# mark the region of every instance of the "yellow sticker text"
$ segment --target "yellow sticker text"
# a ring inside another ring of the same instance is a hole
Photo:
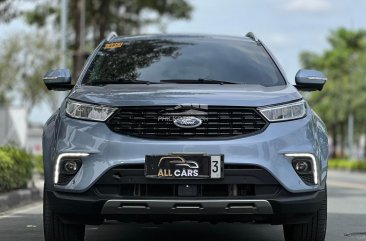
[[[119,48],[123,46],[123,43],[121,42],[115,42],[113,43],[109,43],[105,44],[104,49],[110,49]]]

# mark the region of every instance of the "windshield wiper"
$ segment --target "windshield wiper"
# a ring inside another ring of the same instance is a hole
[[[160,80],[160,83],[168,83],[185,84],[222,84],[220,85],[227,84],[238,84],[238,83],[227,81],[220,80],[208,79],[198,78],[200,79],[172,79]]]
[[[101,86],[112,84],[144,84],[148,85],[152,83],[150,81],[142,80],[136,80],[122,79],[122,78],[120,79],[106,80],[102,79],[98,79],[92,80],[92,82],[85,83],[86,85]]]

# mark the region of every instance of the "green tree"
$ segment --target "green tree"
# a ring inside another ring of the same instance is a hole
[[[11,101],[11,93],[14,88],[14,74],[12,64],[13,63],[17,60],[16,55],[13,53],[16,53],[20,51],[20,46],[12,41],[8,42],[9,41],[4,41],[3,46],[4,46],[3,50],[4,51],[0,53],[0,105],[8,105]]]
[[[186,0],[161,0],[157,1],[145,0],[85,0],[85,36],[90,36],[86,39],[88,45],[94,47],[105,37],[108,32],[114,31],[121,35],[129,35],[139,33],[142,27],[161,23],[163,19],[170,21],[177,19],[188,19],[193,8],[188,4]],[[73,50],[73,67],[74,77],[78,76],[84,62],[84,52],[82,39],[83,33],[81,26],[82,0],[69,1],[69,22],[72,28],[70,48]],[[35,9],[26,13],[26,17],[29,23],[43,26],[49,19],[58,20],[53,23],[58,24],[60,10],[58,2],[47,0],[42,0],[37,4]]]
[[[327,125],[333,141],[333,150],[336,150],[337,145],[341,146],[340,156],[344,156],[344,151],[347,121],[349,115],[351,114],[355,116],[356,129],[358,134],[366,132],[366,114],[363,110],[366,105],[366,71],[365,67],[366,61],[366,31],[362,30],[348,30],[343,27],[331,32],[328,41],[331,48],[320,54],[305,52],[301,53],[300,58],[303,65],[307,68],[315,68],[324,71],[329,80],[326,85],[323,91],[311,94],[309,101],[314,107],[315,111],[321,116]],[[333,157],[337,154],[333,152]]]
[[[20,97],[28,112],[30,112],[35,105],[46,99],[51,108],[55,108],[56,102],[55,98],[52,92],[46,90],[46,88],[43,83],[42,78],[46,71],[59,63],[59,52],[53,41],[48,40],[47,33],[38,32],[38,35],[30,34],[17,34],[10,36],[2,42],[3,50],[0,54],[0,98],[1,96],[0,103],[6,103],[11,101],[10,97],[16,95]]]
[[[18,2],[18,0],[0,0],[0,21],[3,22],[9,22],[13,19],[19,15],[19,9],[15,7],[15,2]]]
[[[29,111],[37,103],[46,97],[51,99],[48,103],[55,103],[55,97],[45,90],[41,77],[48,68],[55,68],[58,64],[60,53],[58,49],[58,33],[41,34],[52,24],[53,29],[58,29],[60,20],[60,0],[34,0],[31,7],[29,0],[0,0],[0,23],[7,23],[16,18],[24,17],[28,23],[38,26],[35,35],[20,36],[6,39],[0,52],[1,59],[0,64],[0,104],[9,103],[14,92],[19,92]],[[127,35],[140,32],[141,28],[148,25],[159,24],[164,20],[167,22],[176,19],[188,19],[192,10],[191,6],[184,0],[161,0],[157,1],[143,0],[86,0],[85,17],[85,31],[87,51],[92,49],[111,31],[115,31],[122,35]],[[68,62],[72,62],[74,77],[77,77],[84,62],[85,50],[81,48],[82,44],[81,37],[83,33],[80,28],[81,8],[82,0],[69,0],[69,22],[71,29],[68,35],[70,49],[73,53],[73,58]]]

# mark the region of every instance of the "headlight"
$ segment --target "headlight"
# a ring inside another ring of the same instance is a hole
[[[273,122],[284,121],[302,118],[306,115],[306,104],[304,100],[287,104],[268,107],[260,108],[258,109],[265,117],[268,121]]]
[[[71,117],[79,119],[98,121],[104,121],[108,119],[114,112],[116,108],[107,107],[103,106],[88,104],[71,100],[68,100],[67,103],[66,109],[66,113]]]

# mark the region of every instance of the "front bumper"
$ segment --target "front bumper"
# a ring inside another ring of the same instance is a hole
[[[60,214],[64,221],[71,223],[77,223],[96,224],[101,223],[106,219],[117,220],[125,222],[133,221],[142,222],[164,222],[188,220],[197,221],[224,222],[252,222],[276,224],[299,223],[306,222],[319,208],[326,195],[326,190],[302,194],[294,194],[283,191],[276,198],[264,199],[183,199],[117,199],[102,199],[92,196],[78,194],[62,193],[48,191],[46,195],[48,195],[52,209],[56,212]]]
[[[176,141],[166,140],[150,140],[131,137],[114,133],[103,123],[77,120],[61,116],[54,149],[46,148],[45,165],[46,192],[50,200],[51,207],[68,222],[78,222],[91,224],[101,222],[105,219],[128,221],[172,221],[179,220],[218,221],[262,222],[275,224],[304,222],[318,210],[325,196],[325,185],[327,169],[327,141],[325,132],[320,132],[313,114],[309,111],[308,115],[302,119],[286,122],[271,123],[263,133],[238,139],[197,141],[183,140]],[[170,153],[203,153],[224,155],[225,174],[223,179],[215,180],[210,179],[200,180],[150,180],[143,175],[143,167],[146,155],[164,155]],[[82,157],[82,167],[67,185],[57,185],[53,183],[57,157],[65,153],[85,153],[89,155]],[[307,185],[294,170],[291,159],[285,156],[290,153],[311,153],[316,158],[320,183],[316,185]],[[178,197],[175,192],[177,185],[196,185],[200,191],[195,197]],[[137,167],[137,170],[123,170],[127,166]],[[43,141],[46,145],[52,137]],[[154,187],[158,187],[158,191],[154,193]],[[48,154],[47,150],[54,150]]]
[[[258,166],[268,171],[287,191],[295,193],[308,192],[324,189],[327,170],[327,158],[328,152],[325,134],[316,129],[316,122],[310,109],[308,115],[302,119],[287,122],[271,123],[264,132],[251,136],[236,139],[200,141],[180,140],[175,141],[167,140],[148,140],[118,134],[111,131],[104,123],[83,121],[64,117],[60,119],[59,135],[57,139],[55,151],[49,161],[45,161],[45,171],[47,180],[54,179],[55,165],[58,156],[64,153],[88,153],[88,157],[83,157],[83,164],[80,170],[70,183],[66,185],[54,185],[49,181],[47,188],[51,190],[69,192],[82,193],[90,189],[106,172],[115,167],[124,164],[143,164],[147,155],[164,155],[170,153],[203,153],[224,155],[225,164],[245,164]],[[310,153],[314,155],[318,164],[319,185],[306,185],[294,170],[291,158],[285,156],[290,153]]]
[[[265,200],[219,200],[215,199],[211,200],[198,200],[190,199],[186,200],[162,199],[152,199],[142,200],[138,199],[122,200],[115,199],[117,200],[110,200],[106,201],[101,212],[102,215],[125,214],[191,214],[195,215],[206,214],[210,215],[239,214],[273,214],[272,208],[269,202]]]
[[[249,222],[253,221],[276,224],[304,222],[318,210],[325,194],[322,190],[313,192],[295,193],[288,192],[270,173],[262,168],[251,165],[225,165],[224,178],[220,179],[192,179],[188,180],[170,179],[145,179],[143,165],[121,165],[106,172],[88,191],[81,193],[73,193],[47,190],[51,206],[56,212],[60,213],[67,222],[96,223],[101,222],[105,219],[146,222],[151,221],[166,221],[191,220],[217,222],[221,221],[230,222],[234,221],[243,222]],[[195,193],[178,192],[188,187],[194,187]]]

